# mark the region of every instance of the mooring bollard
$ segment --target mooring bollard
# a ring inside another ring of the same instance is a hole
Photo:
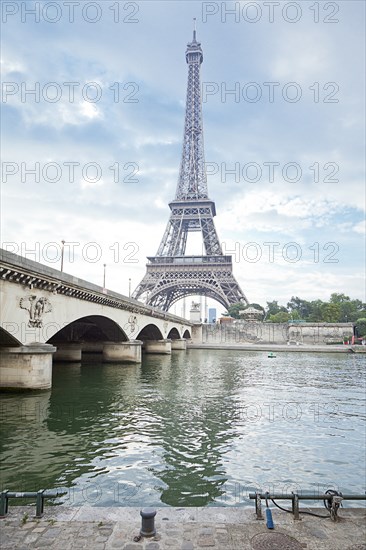
[[[143,508],[140,512],[142,519],[142,524],[140,532],[140,536],[149,537],[156,535],[156,531],[154,523],[154,519],[157,511],[152,508]]]

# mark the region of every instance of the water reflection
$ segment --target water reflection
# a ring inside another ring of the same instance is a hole
[[[26,394],[4,394],[1,401],[2,411],[1,441],[2,487],[14,490],[67,487],[70,493],[61,501],[75,504],[122,505],[164,505],[187,506],[249,504],[245,497],[256,488],[322,490],[331,486],[352,492],[362,492],[360,472],[365,472],[364,358],[357,356],[301,354],[287,353],[269,361],[266,354],[217,351],[190,350],[186,353],[176,352],[171,356],[146,356],[141,365],[108,365],[95,362],[79,364],[59,364],[54,367],[52,391]]]

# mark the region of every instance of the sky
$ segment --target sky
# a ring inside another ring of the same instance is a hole
[[[80,0],[76,2],[3,1],[1,6],[2,124],[1,247],[60,270],[61,243],[64,239],[64,271],[102,286],[105,265],[106,287],[126,295],[137,286],[145,273],[146,257],[155,255],[170,215],[169,201],[174,199],[178,177],[184,122],[187,69],[185,49],[192,36],[193,18],[197,18],[197,35],[205,55],[201,68],[204,134],[209,196],[216,204],[216,228],[225,252],[233,255],[233,272],[249,301],[264,305],[273,299],[284,305],[295,295],[307,300],[328,300],[332,292],[342,292],[365,301],[365,104],[364,99],[365,3],[361,1],[315,2],[205,2],[193,1],[91,2]],[[188,243],[188,253],[201,254],[201,240],[195,234]],[[181,303],[171,311],[181,314]]]

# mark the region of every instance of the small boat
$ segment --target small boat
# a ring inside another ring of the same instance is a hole
[[[275,358],[276,356],[273,352],[269,352],[268,355],[269,358]]]

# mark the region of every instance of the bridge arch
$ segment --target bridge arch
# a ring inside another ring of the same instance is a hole
[[[149,295],[148,304],[154,307],[158,307],[163,310],[167,310],[175,304],[179,300],[186,297],[199,295],[214,299],[227,309],[230,305],[230,304],[223,290],[213,280],[202,284],[200,283],[183,286],[177,288],[176,283],[170,281],[161,286],[154,292]]]
[[[159,328],[154,324],[148,324],[139,332],[136,338],[138,340],[143,340],[141,341],[150,340],[160,340],[164,339],[164,337]]]
[[[9,332],[2,327],[0,327],[0,347],[15,347],[22,346],[22,343],[18,340]]]
[[[183,334],[183,338],[187,339],[191,339],[191,335],[188,329],[186,329]]]
[[[57,331],[46,343],[55,344],[74,342],[99,342],[106,341],[119,342],[128,341],[128,338],[124,330],[114,321],[108,317],[99,315],[91,315],[76,319]]]
[[[172,339],[172,340],[176,339],[180,339],[181,338],[178,330],[176,329],[178,328],[173,327],[170,331],[167,336],[168,339]]]

